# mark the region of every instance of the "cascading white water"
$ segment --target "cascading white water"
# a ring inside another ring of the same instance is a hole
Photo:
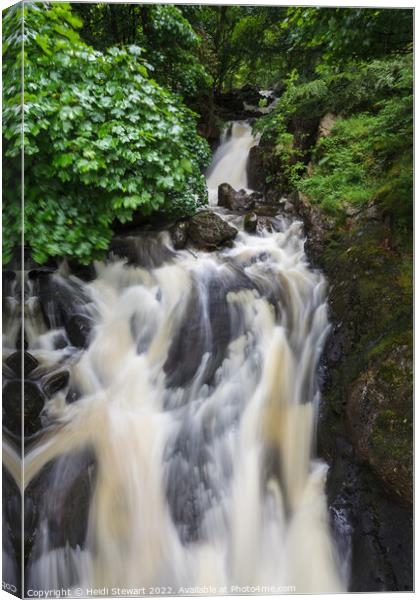
[[[319,394],[316,381],[316,368],[328,329],[324,276],[308,268],[300,222],[284,223],[284,231],[250,236],[241,229],[232,248],[214,253],[179,251],[172,260],[156,260],[155,268],[130,267],[119,261],[96,265],[97,277],[89,284],[78,282],[90,301],[84,308],[96,322],[88,349],[54,348],[52,333],[39,326],[37,318],[30,319],[29,351],[45,366],[64,365],[71,370],[71,385],[79,391],[79,401],[68,404],[62,391],[48,400],[44,417],[51,429],[30,448],[25,460],[25,485],[28,490],[49,464],[48,489],[37,511],[37,533],[26,573],[26,587],[52,589],[60,587],[85,588],[125,589],[160,588],[162,594],[263,592],[329,592],[345,590],[330,533],[324,486],[327,466],[313,456]],[[94,455],[95,475],[83,548],[56,537],[66,502],[66,484],[87,448]],[[237,123],[216,153],[208,177],[209,195],[214,201],[219,183],[228,182],[235,188],[247,188],[246,163],[249,149],[256,141],[248,124]],[[242,217],[215,208],[230,222],[241,228]],[[77,280],[64,272],[53,276],[59,285]],[[159,234],[160,247],[172,248],[168,234]]]
[[[207,183],[209,191],[209,200],[211,205],[217,205],[217,189],[220,184],[227,182],[236,190],[243,189],[247,189],[247,175],[246,166],[250,149],[258,143],[258,137],[253,136],[251,127],[248,123],[240,121],[238,122],[233,122],[230,128],[224,131],[222,135],[222,142],[216,151],[214,157],[207,174]]]

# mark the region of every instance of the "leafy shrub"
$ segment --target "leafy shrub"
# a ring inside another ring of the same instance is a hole
[[[373,193],[372,172],[372,143],[371,132],[373,125],[374,117],[365,114],[361,114],[349,119],[339,119],[335,125],[332,135],[321,139],[317,148],[314,172],[311,177],[304,178],[299,181],[297,187],[310,198],[321,203],[328,210],[332,212],[339,211],[345,203],[349,203],[360,206],[366,203]]]
[[[311,177],[302,178],[297,184],[298,189],[330,211],[335,212],[340,211],[346,203],[361,206],[372,200],[377,201],[393,215],[395,221],[402,227],[411,223],[412,215],[412,97],[406,96],[381,102],[379,111],[375,114],[360,113],[350,118],[340,119],[336,122],[331,136],[321,139],[314,154],[314,171]]]
[[[413,132],[412,59],[408,54],[357,65],[350,65],[338,75],[325,68],[320,70],[319,79],[299,84],[297,73],[292,73],[288,80],[286,90],[273,112],[257,122],[256,128],[262,131],[263,139],[270,140],[284,175],[291,184],[332,212],[340,211],[347,202],[360,207],[371,199],[380,202],[395,218],[400,225],[409,224],[412,217],[412,137]],[[313,120],[317,121],[329,111],[340,115],[330,136],[322,139],[317,143],[313,131]],[[312,149],[301,151],[306,128],[306,136],[313,136]],[[311,159],[313,167],[311,176],[306,176],[305,161]]]
[[[105,251],[112,235],[111,225],[114,219],[124,222],[130,221],[135,210],[146,216],[156,211],[187,214],[206,201],[207,193],[201,171],[210,159],[208,145],[196,134],[195,116],[178,98],[152,80],[141,58],[141,49],[135,46],[124,49],[114,47],[103,53],[83,44],[74,28],[81,25],[66,4],[55,3],[48,6],[35,4],[25,5],[25,90],[24,94],[25,210],[25,237],[39,263],[54,255],[74,257],[84,264]],[[21,138],[20,124],[16,125],[20,99],[19,80],[20,59],[19,54],[20,36],[16,34],[16,12],[7,14],[5,19],[4,128],[7,167],[11,173],[19,170]],[[13,202],[19,195],[19,181],[9,177],[5,200],[5,224],[13,219]],[[5,261],[9,259],[12,246],[18,242],[13,230],[6,238]]]
[[[154,66],[154,76],[160,84],[186,97],[191,97],[211,87],[212,79],[196,56],[202,39],[197,35],[178,7],[171,5],[164,5],[156,4],[147,7],[149,14],[149,26],[145,42],[147,42],[146,53],[147,58]]]

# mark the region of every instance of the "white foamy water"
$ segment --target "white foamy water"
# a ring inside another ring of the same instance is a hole
[[[126,266],[121,260],[97,265],[97,277],[91,283],[79,283],[89,301],[83,309],[95,320],[90,345],[86,350],[53,349],[52,335],[35,315],[30,322],[30,352],[48,366],[60,363],[71,371],[71,385],[80,393],[77,402],[66,404],[64,391],[48,400],[44,417],[51,429],[29,449],[25,462],[25,484],[28,491],[49,463],[57,465],[47,475],[48,487],[38,502],[36,535],[27,570],[26,585],[33,588],[169,587],[175,595],[181,588],[211,586],[227,594],[236,587],[256,586],[302,592],[334,592],[345,590],[331,536],[325,494],[326,465],[313,456],[319,395],[316,377],[317,365],[328,330],[324,276],[308,268],[300,222],[284,223],[284,231],[256,236],[240,231],[232,248],[214,253],[180,251],[170,260],[163,260],[161,249],[172,249],[168,234],[160,234],[153,268]],[[219,183],[228,182],[236,189],[247,188],[246,163],[249,150],[256,142],[247,123],[235,123],[215,155],[208,177],[209,194],[215,199]],[[87,448],[94,457],[86,535],[82,544],[61,540],[58,534],[68,506],[66,486],[72,473],[84,472],[78,461]],[[66,272],[53,276],[58,286],[69,285]],[[239,228],[242,218],[219,211]]]
[[[231,127],[222,134],[222,142],[215,153],[207,174],[207,182],[209,193],[209,200],[211,205],[217,205],[217,189],[220,184],[227,182],[236,190],[247,189],[247,177],[246,166],[250,149],[254,146],[258,144],[258,137],[253,136],[251,126],[245,122],[239,121],[232,123]]]

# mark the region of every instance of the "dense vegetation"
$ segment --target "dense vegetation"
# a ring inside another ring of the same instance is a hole
[[[332,213],[336,213],[345,208],[348,203],[360,207],[370,201],[378,202],[391,212],[400,226],[410,226],[412,217],[412,142],[413,128],[412,117],[413,89],[412,59],[409,53],[356,64],[352,63],[340,73],[325,70],[323,74],[306,82],[298,82],[293,76],[289,79],[287,87],[274,112],[258,122],[257,127],[270,139],[274,141],[278,158],[282,164],[281,173],[289,182]],[[330,135],[317,140],[315,136],[318,122],[328,112],[338,117]],[[310,159],[312,168],[307,177],[306,165]]]
[[[159,85],[149,74],[151,67],[142,59],[142,49],[134,45],[96,50],[82,42],[76,30],[82,25],[68,5],[56,3],[46,7],[42,5],[25,5],[25,108],[23,137],[25,160],[25,241],[32,248],[35,261],[42,263],[50,256],[76,257],[80,262],[87,262],[107,249],[112,233],[112,222],[129,222],[135,210],[146,216],[158,210],[173,214],[189,214],[206,200],[207,193],[201,171],[206,165],[209,157],[208,145],[195,131],[195,115],[171,91]],[[5,260],[9,260],[11,250],[19,239],[18,217],[20,192],[20,76],[21,62],[19,26],[20,8],[10,9],[4,21],[4,47],[5,55],[3,124],[5,139]]]
[[[187,215],[207,200],[202,173],[209,159],[209,148],[196,129],[199,112],[201,122],[214,120],[220,94],[248,84],[263,88],[277,88],[280,99],[275,110],[255,125],[263,132],[263,143],[272,145],[276,159],[266,177],[272,186],[277,182],[287,189],[297,188],[334,215],[350,204],[358,207],[372,201],[380,203],[399,227],[411,228],[412,199],[412,14],[410,10],[285,8],[254,6],[165,5],[32,3],[25,5],[25,108],[24,131],[25,159],[25,237],[38,263],[50,256],[70,256],[86,263],[106,250],[117,222],[129,222],[134,214],[146,217],[154,213]],[[22,61],[21,7],[8,9],[3,19],[5,183],[5,262],[19,238],[21,116],[19,79]],[[316,136],[319,120],[328,112],[338,117],[331,135],[318,141]]]

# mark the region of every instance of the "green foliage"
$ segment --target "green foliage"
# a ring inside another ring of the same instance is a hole
[[[187,97],[192,97],[199,92],[202,93],[212,85],[212,78],[198,59],[198,52],[201,39],[196,33],[177,7],[169,5],[157,5],[149,6],[146,53],[147,59],[154,65],[154,76],[161,84]]]
[[[279,30],[279,24],[287,12],[287,8],[254,6],[224,5],[219,6],[193,5],[182,6],[182,11],[202,40],[200,57],[214,81],[214,90],[219,93],[248,83],[269,86],[275,82],[273,75],[278,73],[280,64],[285,66],[285,57],[280,50],[278,39],[272,32]]]
[[[351,118],[338,120],[331,136],[322,138],[317,148],[318,161],[316,161],[313,176],[301,179],[298,183],[298,188],[310,198],[321,203],[323,207],[332,212],[339,211],[348,204],[352,204],[358,207],[368,202],[374,191],[374,173],[375,165],[372,154],[373,146],[372,132],[375,122],[375,117],[365,114],[361,114]]]
[[[351,62],[360,62],[384,57],[396,52],[405,51],[413,40],[413,10],[407,9],[329,8],[291,7],[281,25],[282,29],[288,40],[289,51],[293,64],[305,78],[312,78],[319,67],[327,65],[338,73]]]
[[[379,201],[400,225],[409,225],[412,215],[412,105],[412,60],[410,55],[400,55],[357,65],[353,63],[339,74],[326,70],[314,80],[299,83],[295,72],[291,73],[285,91],[273,112],[257,122],[256,127],[266,139],[271,139],[284,174],[288,182],[332,212],[340,212],[347,205],[361,206],[371,200]],[[316,144],[316,131],[313,127],[328,111],[340,115],[331,136],[323,138]],[[304,177],[305,164],[310,157],[314,166],[311,176]]]
[[[300,190],[332,211],[339,211],[347,202],[359,207],[371,200],[379,202],[400,226],[409,226],[412,219],[413,186],[412,143],[413,130],[412,113],[413,102],[412,91],[412,69],[409,61],[405,56],[398,78],[389,78],[389,64],[385,63],[381,70],[377,61],[370,70],[378,74],[376,85],[372,83],[372,104],[370,112],[356,113],[351,117],[338,119],[331,136],[322,139],[317,146],[313,157],[315,166],[313,175],[300,181],[298,185]],[[394,96],[380,100],[379,92],[384,96],[392,92]],[[373,102],[375,91],[377,101]]]
[[[112,235],[111,223],[116,219],[122,222],[130,221],[135,210],[146,216],[157,211],[179,214],[191,213],[206,200],[207,193],[201,171],[210,158],[206,142],[196,134],[195,115],[175,96],[151,79],[139,47],[133,46],[124,49],[113,47],[103,53],[83,44],[73,27],[80,25],[67,4],[56,3],[49,6],[35,4],[25,5],[25,109],[24,132],[25,164],[25,242],[32,247],[35,260],[41,263],[53,255],[75,257],[85,264],[105,251]],[[12,171],[17,169],[20,158],[20,128],[15,126],[20,94],[11,70],[6,68],[4,83],[4,134],[8,143],[5,161]],[[11,206],[18,193],[18,181],[9,180],[7,188],[6,219],[12,218]],[[20,44],[19,39],[7,35],[9,24],[5,18],[7,44]],[[16,237],[8,236],[8,248],[17,242]],[[11,254],[6,249],[5,260]]]
[[[161,85],[189,98],[208,89],[213,81],[200,60],[200,50],[201,40],[177,6],[162,4],[120,4],[116,5],[100,3],[74,3],[73,10],[83,17],[84,25],[81,31],[81,37],[94,48],[104,51],[113,45],[140,45],[143,49],[145,58],[153,67],[153,77]]]
[[[23,54],[22,49],[22,4],[17,4],[3,11],[2,29],[3,71],[3,88],[2,92],[3,108],[2,115],[3,137],[3,193],[2,216],[2,230],[3,260],[6,264],[12,258],[12,251],[15,246],[20,246],[22,238],[22,164],[21,156],[22,138],[22,108],[21,103]],[[10,162],[7,157],[9,152],[16,152],[16,160]],[[13,134],[12,139],[8,139],[6,125]]]

